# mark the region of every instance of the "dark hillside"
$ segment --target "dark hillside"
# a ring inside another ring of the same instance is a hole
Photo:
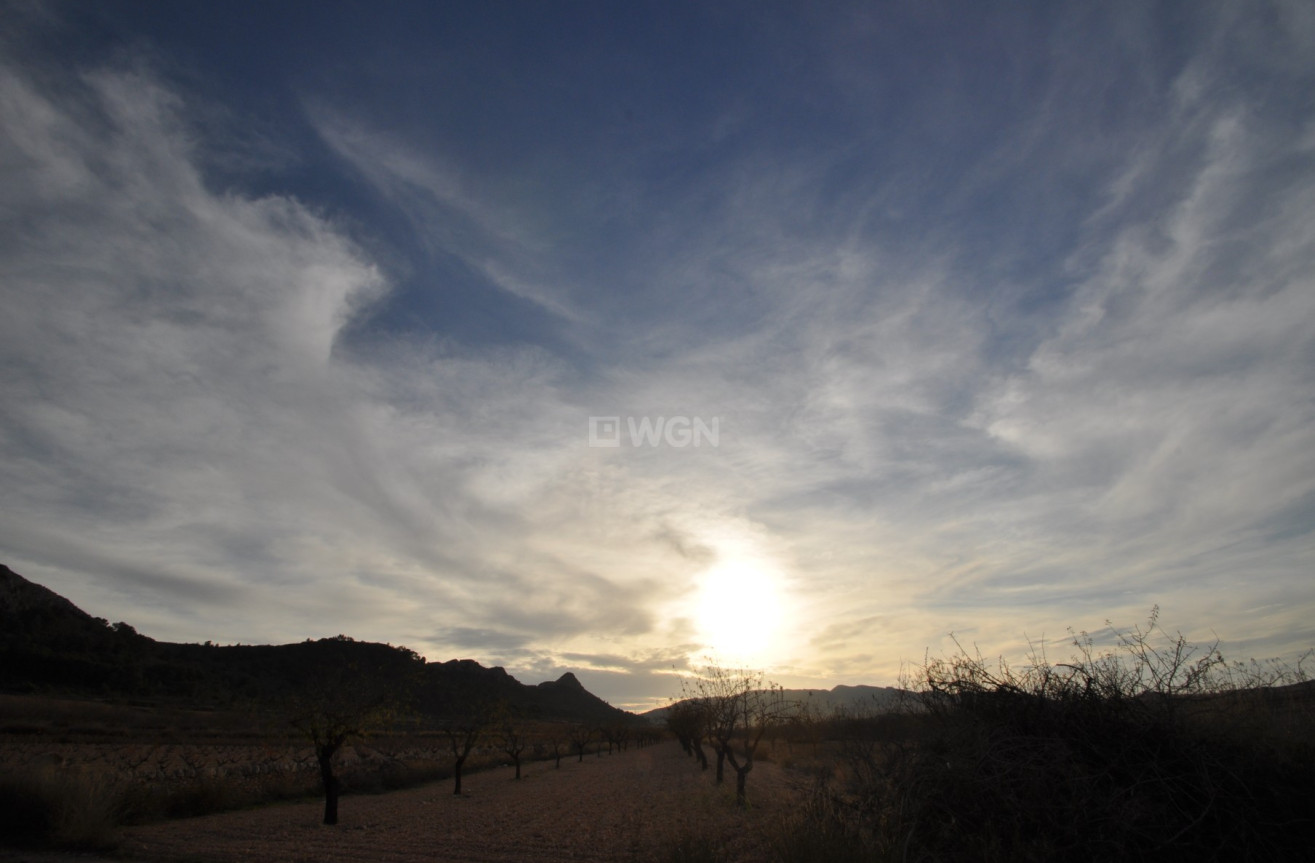
[[[455,716],[472,704],[500,704],[527,718],[602,723],[629,716],[592,695],[569,673],[558,680],[529,687],[498,668],[486,668],[469,658],[432,664],[406,648],[337,636],[297,644],[228,646],[159,642],[141,635],[126,623],[112,624],[89,615],[64,598],[0,565],[0,691],[82,697],[181,700],[191,705],[234,706],[245,704],[276,704],[289,693],[303,691],[317,681],[341,680],[343,669],[353,669],[389,683],[397,692],[397,701],[432,717]]]
[[[141,688],[138,680],[143,669],[133,660],[150,651],[155,642],[141,636],[125,623],[109,624],[105,619],[94,618],[51,590],[31,582],[0,563],[0,688],[10,691],[58,690],[63,691],[128,691]]]

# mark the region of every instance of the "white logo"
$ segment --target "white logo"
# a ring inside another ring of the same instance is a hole
[[[634,447],[645,446],[656,447],[665,444],[679,449],[692,445],[697,448],[705,443],[713,447],[719,446],[719,417],[713,417],[710,422],[697,417],[676,416],[670,417],[626,417],[625,429],[628,433],[629,446]],[[589,447],[621,447],[623,438],[621,416],[589,417]]]
[[[589,417],[589,447],[619,447],[621,440],[621,426],[619,417]]]

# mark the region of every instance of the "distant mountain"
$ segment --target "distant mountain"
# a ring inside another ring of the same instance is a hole
[[[842,712],[853,714],[884,713],[898,708],[905,704],[910,694],[905,690],[893,687],[883,687],[863,685],[838,685],[830,690],[814,689],[784,689],[782,695],[786,701],[806,707],[815,716],[827,717]],[[640,714],[641,718],[653,723],[664,723],[670,707],[662,707]]]
[[[837,685],[830,690],[811,689],[785,690],[785,696],[788,700],[807,705],[823,715],[833,714],[842,710],[850,713],[885,712],[902,706],[911,694],[901,688],[864,685]]]
[[[457,716],[474,704],[500,703],[528,718],[607,724],[633,717],[589,693],[572,674],[533,686],[522,684],[499,667],[487,668],[470,659],[428,663],[407,648],[337,637],[284,645],[227,645],[162,643],[138,634],[130,625],[93,617],[66,599],[0,565],[0,690],[12,692],[45,692],[81,696],[183,699],[194,705],[269,704],[316,681],[341,679],[343,669],[360,669],[405,689],[421,712],[432,717]]]

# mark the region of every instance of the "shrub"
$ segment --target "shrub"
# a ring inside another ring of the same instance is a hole
[[[1154,611],[1148,627],[1113,632],[1113,648],[1099,653],[1087,634],[1074,635],[1075,656],[1067,663],[1053,664],[1037,653],[1018,669],[966,651],[924,663],[916,685],[924,711],[916,741],[880,743],[856,733],[841,744],[843,771],[801,817],[818,845],[838,837],[862,844],[873,857],[946,860],[1287,859],[1303,855],[1315,836],[1305,806],[1315,788],[1315,759],[1305,735],[1288,731],[1308,724],[1311,695],[1300,666],[1229,666],[1215,644],[1202,649],[1161,631]]]

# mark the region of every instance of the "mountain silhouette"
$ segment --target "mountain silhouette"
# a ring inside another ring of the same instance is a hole
[[[360,641],[343,636],[283,645],[239,645],[185,644],[157,641],[142,635],[127,623],[112,623],[84,612],[67,599],[0,564],[0,690],[8,692],[176,700],[199,706],[228,706],[275,703],[286,693],[304,687],[305,681],[339,674],[342,668],[369,669],[369,673],[406,687],[421,713],[435,719],[458,715],[472,704],[500,704],[524,718],[602,724],[633,718],[587,691],[571,672],[533,687],[519,682],[500,667],[484,667],[470,658],[430,663],[404,647]]]

